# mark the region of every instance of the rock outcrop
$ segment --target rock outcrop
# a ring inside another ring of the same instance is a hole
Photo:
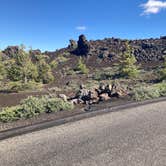
[[[14,57],[16,55],[20,52],[19,46],[8,46],[3,52],[6,56],[10,57]]]
[[[79,38],[78,42],[77,43],[77,47],[75,51],[73,52],[78,55],[87,56],[90,50],[90,43],[89,43],[84,35],[80,35]]]
[[[125,49],[125,42],[128,41],[131,46],[132,46],[134,54],[138,62],[139,61],[140,62],[159,61],[163,60],[166,55],[166,37],[162,37],[159,39],[153,39],[135,40],[124,40],[112,38],[107,38],[103,40],[99,40],[93,41],[90,42],[91,47],[91,51],[92,55],[95,55],[99,57],[100,58],[107,58],[113,60],[117,60],[120,55],[122,54]]]
[[[133,50],[133,53],[136,58],[138,62],[156,62],[163,61],[166,56],[166,36],[160,36],[162,37],[156,39],[150,38],[151,39],[131,40],[124,40],[116,38],[106,38],[102,40],[97,40],[93,41],[93,40],[88,41],[84,35],[80,35],[79,38],[78,42],[74,41],[75,40],[70,40],[70,43],[68,47],[51,52],[46,51],[43,54],[47,55],[51,58],[49,59],[52,60],[59,55],[63,55],[65,53],[73,54],[79,56],[86,56],[90,57],[94,56],[93,61],[95,61],[95,59],[104,59],[106,63],[108,61],[106,60],[116,61],[118,60],[125,50],[125,43],[128,42],[131,46]],[[19,52],[20,50],[18,46],[11,46],[6,48],[3,52],[6,56],[11,57]],[[34,50],[32,54],[40,54],[42,53],[38,50]]]
[[[72,40],[69,40],[70,45],[69,43],[68,48],[68,49],[72,50],[72,51],[76,49],[77,47],[77,42],[76,41],[71,39]]]

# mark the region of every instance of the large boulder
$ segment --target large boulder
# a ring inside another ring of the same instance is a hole
[[[68,49],[73,50],[77,48],[77,42],[76,41],[71,39],[70,41],[69,39],[69,42]]]
[[[109,97],[108,93],[104,93],[100,95],[99,98],[100,101],[105,101],[110,100],[110,95]]]
[[[77,55],[86,55],[84,56],[88,55],[89,51],[90,53],[90,45],[85,36],[84,35],[80,35],[79,38],[78,42],[77,43],[77,48],[75,52]]]

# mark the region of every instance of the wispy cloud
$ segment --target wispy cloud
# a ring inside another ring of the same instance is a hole
[[[88,28],[85,26],[78,26],[77,25],[76,30],[83,31],[84,31]]]
[[[155,14],[159,13],[162,9],[166,9],[166,1],[154,0],[148,0],[148,2],[143,4],[141,4],[141,6],[144,10],[142,14],[140,15],[146,15]]]

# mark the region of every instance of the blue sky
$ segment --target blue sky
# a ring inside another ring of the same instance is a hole
[[[113,37],[133,39],[140,38],[160,37],[162,35],[166,35],[166,0],[0,0],[0,49],[2,49],[9,45],[18,45],[22,43],[28,47],[31,46],[35,49],[39,48],[43,50],[55,50],[55,49],[67,46],[70,38],[77,39],[80,34],[85,34],[88,39],[101,39],[107,37]]]

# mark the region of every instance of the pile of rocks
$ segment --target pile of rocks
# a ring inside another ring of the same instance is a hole
[[[128,41],[131,46],[132,46],[133,50],[133,52],[138,62],[160,61],[163,60],[166,55],[166,37],[162,37],[158,39],[150,39],[134,40],[124,40],[112,38],[101,40],[91,41],[90,44],[93,51],[92,51],[94,56],[95,55],[102,57],[102,56],[105,57],[113,59],[117,59],[124,51],[125,49],[125,45],[126,41]]]
[[[69,48],[73,47],[73,48],[77,47],[72,53],[76,54],[77,55],[83,55],[81,56],[87,55],[85,56],[90,55],[95,56],[99,58],[107,58],[111,60],[117,60],[119,56],[121,56],[125,50],[125,43],[128,41],[131,46],[133,50],[133,53],[138,61],[140,62],[159,61],[163,60],[166,55],[166,36],[163,36],[157,39],[152,39],[130,40],[123,40],[116,38],[106,38],[102,40],[90,41],[88,41],[84,35],[80,35],[77,44],[72,39],[72,42],[70,42]]]
[[[128,94],[127,90],[125,90],[118,84],[114,83],[111,85],[107,84],[107,85],[101,83],[98,88],[90,90],[86,89],[84,85],[80,85],[80,88],[78,92],[76,92],[75,96],[71,97],[68,97],[62,94],[59,95],[59,97],[66,101],[67,100],[71,102],[76,105],[79,104],[93,104],[98,103],[102,101],[106,101],[109,100],[114,97],[119,98],[127,96]]]

